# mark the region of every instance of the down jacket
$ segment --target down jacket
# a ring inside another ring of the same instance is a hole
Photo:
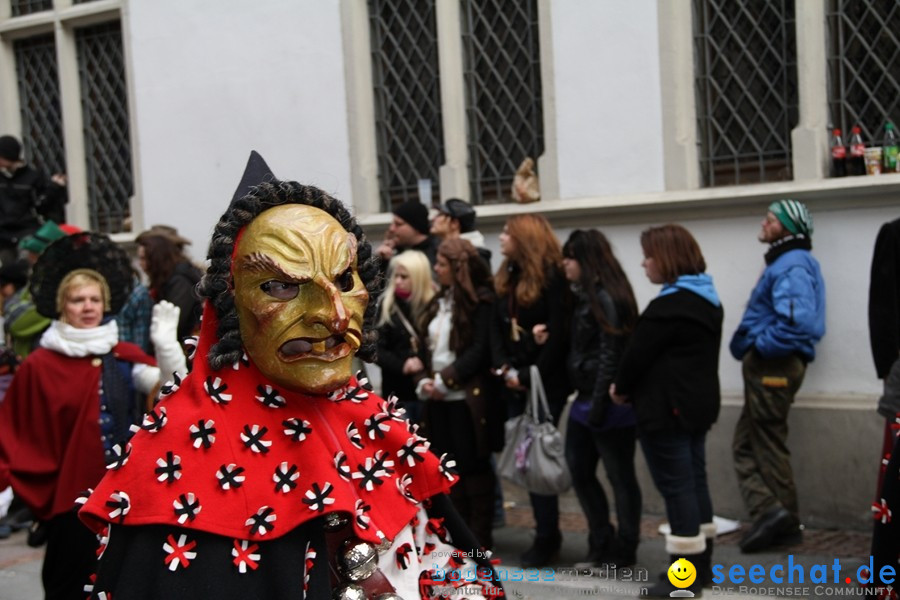
[[[742,319],[730,343],[730,350],[735,359],[740,360],[754,346],[763,358],[770,359],[782,357],[796,353],[809,363],[815,356],[815,345],[825,334],[825,286],[818,263],[807,249],[791,249],[778,255],[766,268],[752,292]]]

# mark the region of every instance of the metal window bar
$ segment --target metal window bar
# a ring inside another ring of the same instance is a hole
[[[798,122],[797,68],[794,0],[693,0],[694,52],[700,166],[703,185],[710,186],[788,180],[792,179],[791,131]]]
[[[847,134],[852,126],[859,125],[864,139],[869,145],[880,146],[884,124],[889,120],[900,126],[900,3],[895,0],[875,0],[863,2],[856,0],[828,0],[826,14],[828,38],[827,43],[828,101],[830,119],[833,127],[839,127]]]
[[[65,172],[65,154],[60,103],[60,94],[54,35],[50,33],[15,41],[13,47],[15,58],[22,127],[22,140],[25,157],[31,165],[49,174]]]
[[[13,17],[22,16],[53,9],[53,4],[52,0],[10,0],[11,10],[11,16]]]
[[[435,5],[434,1],[404,0],[368,0],[371,34],[371,46],[375,103],[375,117],[379,186],[382,208],[387,211],[406,200],[418,198],[418,181],[423,178],[438,182],[439,168],[444,159]],[[433,183],[432,203],[438,196],[438,185]]]
[[[107,233],[125,232],[130,221],[130,200],[133,190],[128,106],[120,21],[114,21],[76,30],[76,42],[81,86],[88,189],[88,196],[91,230]]]
[[[509,201],[510,189],[516,169],[525,157],[536,158],[543,152],[544,144],[537,7],[537,0],[524,0],[514,3],[497,0],[462,0],[463,34],[471,195],[474,204],[491,204]]]

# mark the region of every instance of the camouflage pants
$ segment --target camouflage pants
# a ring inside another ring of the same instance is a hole
[[[775,507],[784,507],[799,521],[797,496],[787,443],[788,430],[787,419],[791,404],[804,378],[806,366],[803,360],[794,355],[776,359],[763,359],[754,349],[744,356],[742,370],[744,385],[745,404],[735,430],[732,449],[741,494],[753,520]]]

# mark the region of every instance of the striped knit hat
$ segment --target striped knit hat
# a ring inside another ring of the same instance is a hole
[[[802,234],[808,237],[811,237],[813,230],[812,218],[804,204],[800,202],[790,199],[784,199],[772,203],[767,209],[774,214],[785,228],[792,234]]]

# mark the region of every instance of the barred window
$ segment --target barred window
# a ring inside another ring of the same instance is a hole
[[[11,0],[11,15],[14,17],[21,16],[54,9],[52,0]]]
[[[130,215],[130,197],[133,192],[130,138],[127,94],[120,22],[115,21],[79,29],[75,33],[81,86],[90,219],[92,230],[108,233],[119,232],[125,229],[124,222]]]
[[[418,199],[418,180],[423,179],[438,180],[439,168],[444,159],[437,38],[434,1],[422,2],[416,0],[369,0],[375,106],[375,120],[379,184],[382,208],[385,212],[408,199]],[[437,198],[438,186],[432,185],[433,196]]]
[[[543,151],[544,144],[537,8],[537,0],[524,0],[514,3],[497,0],[463,0],[463,34],[471,196],[474,204],[489,204],[507,201],[514,174],[522,160],[527,157],[537,158]]]
[[[848,0],[829,0],[826,8],[828,39],[828,101],[831,123],[846,132],[854,125],[860,125],[864,139],[872,145],[880,146],[885,121],[892,121],[900,126],[900,4],[894,0],[878,0],[867,2]]]
[[[54,35],[50,33],[15,41],[13,45],[15,58],[22,126],[22,139],[26,161],[48,174],[65,172],[65,153],[63,140],[58,71]]]
[[[772,0],[765,2],[722,0],[693,0],[694,51],[700,168],[703,185],[710,186],[788,180],[792,179],[791,132],[798,122],[798,96],[794,0]]]

